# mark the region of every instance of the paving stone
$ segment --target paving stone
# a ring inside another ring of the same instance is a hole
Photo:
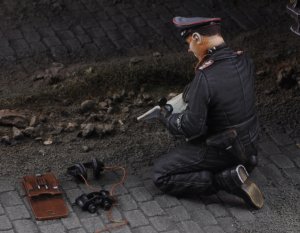
[[[295,167],[293,163],[289,158],[282,154],[278,154],[270,156],[270,160],[271,160],[280,168],[290,168]]]
[[[21,58],[29,56],[32,54],[32,51],[31,51],[29,46],[27,42],[23,39],[17,39],[19,40],[15,40],[11,41],[11,45],[14,50],[15,50],[18,57]]]
[[[300,156],[300,148],[294,144],[292,145],[286,146],[285,145],[284,150],[286,150],[288,154],[286,154],[289,158],[291,155]]]
[[[152,196],[162,195],[164,193],[161,190],[156,187],[152,180],[145,180],[144,182],[144,186],[149,192]]]
[[[201,226],[215,225],[218,224],[215,218],[209,211],[204,209],[202,209],[192,212],[192,219],[198,223]]]
[[[40,36],[37,32],[33,31],[31,32],[25,32],[24,35],[25,40],[30,43],[33,42],[35,42],[40,41],[41,37]]]
[[[9,180],[4,180],[0,179],[0,193],[7,192],[7,191],[11,191],[15,190],[15,188],[11,181]],[[1,52],[1,46],[0,48],[0,54]]]
[[[98,22],[94,19],[96,18],[90,17],[83,17],[81,20],[81,25],[84,29],[88,30],[95,27],[99,26]]]
[[[13,56],[15,53],[13,49],[7,46],[3,47],[2,48],[0,44],[0,53],[1,55],[6,57],[11,56]]]
[[[6,207],[12,206],[19,205],[23,204],[21,199],[20,197],[16,191],[11,191],[4,193],[0,195],[0,200],[3,206]]]
[[[142,180],[137,176],[131,175],[129,175],[126,180],[124,185],[126,186],[124,187],[131,188],[136,188],[134,187],[142,186],[143,184]]]
[[[42,38],[55,37],[56,35],[56,34],[52,28],[46,27],[44,28],[42,28],[38,29],[39,32]]]
[[[145,180],[150,179],[152,180],[153,172],[153,167],[147,167],[145,168],[144,168],[141,174],[141,178]]]
[[[177,206],[175,207],[174,207],[167,209],[166,210],[174,221],[183,221],[188,220],[190,219],[190,215],[187,211],[183,206]]]
[[[264,168],[259,168],[259,169],[266,177],[268,179],[279,184],[283,183],[284,182],[284,178],[283,178],[281,173],[278,169],[274,164],[269,164],[269,165],[262,167]]]
[[[41,42],[33,42],[35,43],[30,43],[29,45],[34,54],[38,54],[41,55],[39,54],[45,52],[49,49]]]
[[[38,228],[36,226],[33,222],[34,221],[28,220],[17,220],[13,222],[14,228],[17,233],[36,233],[38,232]]]
[[[130,211],[124,212],[125,217],[129,222],[131,227],[135,227],[142,226],[149,224],[149,221],[148,221],[140,210],[134,210]]]
[[[170,218],[171,217],[165,216],[156,216],[158,217],[153,217],[149,219],[151,223],[157,231],[164,231],[168,230],[173,229],[175,225],[175,221]]]
[[[74,39],[75,36],[73,32],[69,30],[64,30],[66,31],[61,31],[57,32],[58,37],[62,40]]]
[[[266,142],[261,142],[260,141],[259,146],[262,150],[264,152],[269,155],[274,154],[280,154],[281,152],[277,145],[274,142],[270,141],[264,141]]]
[[[113,17],[112,18],[113,21],[118,25],[127,21],[127,20],[124,16],[119,14],[120,15],[117,15]]]
[[[114,46],[109,38],[105,37],[101,38],[93,38],[94,43],[102,50],[107,48],[110,49],[114,49],[115,51],[115,46]]]
[[[121,40],[124,36],[122,34],[119,30],[111,30],[107,32],[108,39],[109,37],[113,42],[117,40]],[[95,38],[97,38],[96,36]]]
[[[87,1],[83,2],[83,3],[90,12],[94,12],[98,10],[100,8],[99,4],[95,1]]]
[[[132,195],[126,195],[118,197],[118,202],[123,210],[127,211],[128,210],[132,210],[137,209],[137,205],[135,201],[131,196]]]
[[[74,54],[79,53],[80,49],[81,49],[81,45],[77,39],[76,38],[74,39],[64,40],[63,42],[66,47],[70,53]]]
[[[3,215],[5,213],[4,210],[4,209],[0,203],[0,215]]]
[[[179,225],[180,228],[183,229],[183,232],[194,233],[204,233],[204,232],[196,222],[192,221],[183,221],[185,222],[181,222]]]
[[[238,221],[243,222],[254,222],[255,220],[255,216],[248,210],[244,208],[245,209],[234,207],[230,208],[229,209],[230,212]]]
[[[155,201],[157,201],[159,205],[163,208],[168,208],[176,206],[181,205],[181,204],[177,198],[172,196],[166,195],[163,195],[155,197]]]
[[[294,161],[299,168],[300,168],[300,157],[299,157],[295,159],[294,160]]]
[[[109,231],[112,233],[132,233],[132,232],[128,226],[122,226],[122,227],[118,229],[113,229]]]
[[[5,208],[9,218],[12,220],[23,219],[27,219],[31,217],[31,216],[27,210],[25,206],[26,205],[16,205],[18,206],[8,207]]]
[[[180,232],[176,230],[171,230],[173,231],[163,232],[166,233],[180,233]]]
[[[30,23],[26,24],[22,24],[20,28],[23,33],[24,35],[24,33],[28,33],[36,30],[34,26]]]
[[[150,201],[148,202],[144,202],[140,204],[140,207],[145,214],[145,215],[149,216],[153,216],[160,215],[164,214],[164,211],[163,210],[156,201]]]
[[[291,168],[289,169],[285,169],[283,170],[287,177],[288,177],[292,180],[293,184],[298,185],[300,185],[300,169],[298,168]]]
[[[76,37],[80,42],[82,45],[85,44],[89,43],[93,40],[87,35],[77,35]]]
[[[99,27],[94,27],[96,28],[90,28],[88,31],[91,37],[95,37],[96,38],[105,36],[105,33],[103,29]]]
[[[54,22],[53,20],[51,23],[52,28],[56,31],[61,31],[69,29],[70,25],[71,27],[72,21],[67,19],[62,19],[56,18]]]
[[[42,220],[44,221],[35,220],[35,224],[39,226],[45,226],[50,225],[61,224],[61,220],[59,219],[54,219],[52,220]]]
[[[68,52],[66,48],[67,47],[61,46],[55,46],[50,48],[50,52],[53,58],[58,59],[63,58],[67,58],[68,56]]]
[[[234,220],[230,217],[223,217],[221,218],[217,218],[217,220],[219,224],[224,231],[228,233],[231,233],[236,232],[236,228],[234,222]]]
[[[12,30],[10,30],[6,32],[5,33],[7,38],[10,40],[22,39],[23,37],[23,36],[20,30],[16,29]]]
[[[204,204],[199,198],[194,198],[196,199],[180,199],[180,202],[184,205],[187,210],[192,211],[197,211],[201,209],[205,209],[205,205]],[[162,206],[160,202],[160,204],[163,208],[163,204]]]
[[[0,230],[8,230],[12,228],[12,226],[8,218],[4,215],[2,216],[0,216]]]
[[[228,213],[224,206],[224,204],[209,204],[208,206],[207,204],[207,209],[216,217],[221,217],[228,216]]]
[[[146,26],[146,21],[141,17],[135,17],[131,19],[132,25],[136,27],[140,27],[142,28]]]
[[[221,227],[217,226],[208,226],[203,228],[206,233],[225,233]]]
[[[65,227],[60,223],[55,224],[45,225],[39,226],[41,233],[65,233],[66,231]]]
[[[99,52],[100,52],[98,47],[94,44],[85,44],[83,47],[82,54],[86,56],[93,57],[94,57],[98,56]]]
[[[83,225],[87,231],[89,233],[93,233],[98,230],[100,230],[104,228],[104,225],[102,221],[99,217],[95,216],[95,217],[81,219],[81,221]]]
[[[133,233],[157,233],[157,231],[151,226],[146,226],[144,227],[140,227],[132,230]]]
[[[82,35],[86,34],[86,32],[81,26],[77,24],[78,25],[73,25],[70,30],[76,34],[77,35]]]
[[[221,203],[221,201],[218,196],[214,194],[215,195],[203,196],[201,198],[202,202],[206,205],[212,204],[216,204]]]
[[[76,214],[74,213],[70,213],[68,217],[67,218],[63,218],[61,219],[63,224],[68,230],[76,228],[78,228],[82,225],[81,224]]]
[[[120,185],[116,187],[114,191],[114,195],[116,195],[116,196],[128,194],[128,190],[122,185]],[[114,184],[112,184],[104,186],[104,189],[108,190],[112,190],[111,189],[113,185]]]
[[[45,37],[43,38],[43,42],[50,48],[54,46],[56,46],[61,45],[61,41],[55,36],[51,37]]]
[[[74,212],[80,220],[86,218],[96,217],[97,216],[97,212],[92,214],[87,211],[82,211],[82,209],[81,208],[77,206],[73,206],[73,210]]]
[[[0,43],[1,47],[4,47],[9,46],[9,41],[5,38],[1,38],[0,36]]]
[[[60,185],[64,191],[65,190],[73,189],[77,188],[77,183],[73,180],[62,180],[61,182],[60,180]]]
[[[290,145],[294,143],[287,134],[273,133],[271,134],[270,135],[270,136],[277,145],[282,146]]]
[[[118,207],[113,207],[113,210],[112,208],[110,215],[111,213],[111,218],[115,220],[120,221],[124,220],[124,219],[121,213],[117,208]],[[108,215],[109,215],[109,212],[105,211],[102,210],[104,209],[98,209],[98,211],[97,211],[104,223],[107,224],[111,223],[111,222]]]
[[[268,185],[268,182],[266,178],[261,172],[259,169],[255,168],[252,172],[250,176],[251,180],[252,180],[260,186],[263,186]]]
[[[138,188],[134,188],[130,189],[130,192],[135,199],[135,200],[139,202],[148,201],[152,199],[152,197],[150,193],[143,187],[136,187]]]
[[[110,20],[110,19],[109,15],[105,12],[103,11],[105,10],[101,10],[96,12],[95,11],[94,15],[97,21],[99,21],[106,20],[104,21]]]
[[[76,188],[74,189],[70,189],[65,191],[67,197],[71,203],[74,203],[77,197],[78,197],[83,194],[82,190],[78,189],[80,188]]]
[[[86,233],[86,231],[82,228],[77,228],[79,229],[74,229],[69,231],[69,233]]]
[[[7,231],[1,231],[1,233],[14,233],[14,230],[9,230]]]

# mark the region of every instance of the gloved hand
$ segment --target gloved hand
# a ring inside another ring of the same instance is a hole
[[[160,110],[159,120],[166,126],[168,121],[168,118],[171,114],[173,110],[173,107],[171,105],[167,104],[163,106],[162,106]]]

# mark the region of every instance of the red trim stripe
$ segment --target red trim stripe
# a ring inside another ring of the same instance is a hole
[[[221,21],[221,18],[211,18],[211,19],[204,21],[199,21],[192,23],[176,23],[174,19],[173,18],[173,23],[176,25],[183,26],[190,25],[194,25],[200,23],[205,23],[210,22]]]

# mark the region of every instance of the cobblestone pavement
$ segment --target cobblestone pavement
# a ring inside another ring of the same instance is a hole
[[[168,233],[203,233],[242,232],[300,232],[299,206],[300,188],[300,150],[296,143],[283,134],[275,134],[262,137],[259,144],[260,150],[260,166],[253,171],[252,177],[262,189],[266,198],[266,203],[263,209],[256,211],[247,208],[240,199],[223,192],[208,197],[188,198],[177,198],[162,194],[159,190],[155,188],[150,178],[151,168],[144,168],[140,175],[130,175],[123,187],[117,189],[118,204],[114,209],[113,214],[114,218],[119,219],[125,218],[129,221],[130,225],[117,230],[109,231],[115,233],[155,233],[159,232]],[[53,232],[57,233],[62,232],[77,233],[92,232],[103,227],[108,222],[105,211],[101,210],[94,214],[83,212],[76,206],[72,205],[76,197],[83,193],[90,192],[84,184],[77,184],[72,180],[64,179],[61,183],[64,193],[64,197],[67,201],[70,212],[69,216],[63,219],[50,221],[35,221],[21,187],[19,183],[14,184],[8,180],[0,180],[0,232],[10,233]],[[99,182],[91,181],[94,186],[108,189],[120,177],[115,173],[105,173]]]
[[[25,69],[32,66],[33,62],[48,64],[53,61],[69,61],[85,58],[90,60],[94,58],[101,59],[111,56],[143,54],[143,50],[158,51],[181,51],[183,46],[178,34],[171,22],[173,16],[197,16],[214,17],[218,16],[224,18],[224,30],[228,35],[257,28],[284,14],[284,7],[279,7],[275,4],[270,4],[263,1],[249,1],[187,0],[183,1],[175,0],[154,0],[150,1],[130,0],[76,0],[28,1],[18,0],[8,1],[0,1],[0,65],[11,64],[21,64]],[[172,40],[167,39],[172,35]]]

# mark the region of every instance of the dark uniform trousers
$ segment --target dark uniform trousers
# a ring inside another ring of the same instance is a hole
[[[173,149],[173,150],[159,158],[154,164],[153,178],[155,185],[165,192],[174,195],[199,194],[207,195],[215,193],[219,190],[218,186],[214,178],[215,175],[224,170],[240,164],[238,161],[229,154],[214,147],[207,146],[205,142],[199,143],[190,142]],[[248,155],[255,155],[256,151],[254,143],[246,144]],[[244,164],[249,172],[253,168],[248,164]]]
[[[255,145],[258,133],[258,122],[256,117],[254,87],[254,73],[251,61],[245,56],[240,56],[234,55],[233,51],[225,46],[221,46],[210,55],[213,64],[203,70],[196,71],[196,76],[189,86],[184,92],[184,100],[188,103],[188,107],[185,112],[171,115],[168,120],[167,127],[172,134],[184,135],[187,138],[198,134],[196,132],[201,132],[198,138],[179,146],[157,160],[154,164],[154,168],[153,181],[161,190],[167,193],[177,195],[198,193],[196,194],[210,194],[216,192],[219,188],[215,178],[216,174],[243,163],[249,172],[255,164],[251,159],[254,155],[256,159],[257,152]],[[248,161],[240,161],[225,150],[210,146],[206,142],[206,135],[210,135],[209,133],[219,132],[231,128],[236,129],[238,134],[237,139],[243,147]],[[204,129],[207,126],[206,134]]]

